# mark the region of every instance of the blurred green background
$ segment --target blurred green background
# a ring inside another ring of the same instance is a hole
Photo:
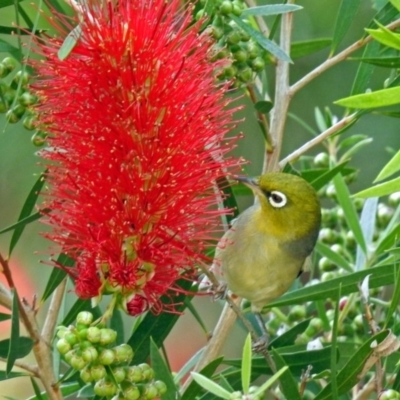
[[[30,143],[31,132],[26,131],[21,124],[7,124],[3,114],[0,114],[0,229],[12,224],[16,221],[26,197],[42,169],[36,148]],[[351,166],[359,169],[359,179],[350,187],[354,192],[370,184],[382,167],[389,159],[388,147],[398,149],[400,142],[400,134],[399,123],[397,119],[374,115],[366,115],[344,135],[365,134],[373,138],[373,143],[364,148],[351,162]],[[349,95],[357,66],[356,62],[346,61],[326,72],[298,93],[291,103],[290,112],[302,118],[316,130],[315,108],[319,107],[322,111],[327,105],[339,118],[345,110],[332,104],[335,100]],[[37,222],[27,226],[20,241],[14,251],[10,261],[18,279],[20,293],[31,300],[34,293],[40,293],[52,268],[40,262],[48,258],[49,244],[38,234],[46,228]],[[304,0],[296,2],[305,9],[295,13],[293,35],[293,41],[331,37],[340,0]],[[245,108],[237,114],[239,122],[237,130],[243,132],[244,136],[235,152],[250,162],[243,169],[252,176],[260,173],[263,160],[263,139],[252,110],[251,104],[242,98]],[[177,368],[205,343],[206,337],[188,312],[178,323],[167,343],[173,367]],[[341,45],[343,49],[358,39],[363,33],[363,29],[375,14],[372,0],[365,0],[360,3],[360,8],[351,30]],[[310,134],[290,117],[287,122],[282,155],[286,155],[311,138]],[[291,69],[291,84],[326,59],[328,50],[306,57],[297,59]],[[15,379],[6,383],[0,382],[0,396],[25,397],[32,392],[28,381]],[[202,297],[195,300],[199,310],[211,330],[220,312],[221,305],[217,303],[211,305],[208,297]],[[240,355],[244,334],[239,327],[235,332],[225,352],[230,355]],[[14,7],[0,8],[0,26],[12,26],[16,20]],[[377,68],[370,86],[373,90],[382,88],[383,81],[388,77],[388,70]],[[0,252],[7,254],[11,234],[3,234],[0,238]],[[36,15],[36,6],[25,0],[21,5],[32,18]],[[9,325],[1,322],[0,327],[1,339],[9,336]],[[268,73],[271,87],[273,87],[274,70],[270,66]],[[16,43],[16,39],[5,35],[0,35],[0,39]],[[183,331],[190,331],[190,340],[182,341]],[[243,208],[252,201],[249,197],[240,203]],[[320,152],[322,147],[313,149],[312,154]],[[174,345],[178,337],[180,345],[178,350]],[[0,60],[9,54],[0,52]],[[39,319],[43,317],[44,310],[37,315]],[[272,0],[263,4],[273,4]],[[70,298],[74,299],[74,294],[70,293]],[[43,20],[39,26],[45,26]],[[0,50],[4,49],[0,41]]]

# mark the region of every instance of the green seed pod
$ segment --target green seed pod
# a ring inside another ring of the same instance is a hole
[[[8,71],[3,63],[0,63],[0,79],[5,77],[7,76],[9,72]]]
[[[103,365],[110,365],[114,362],[115,358],[115,356],[113,350],[109,349],[103,349],[100,353],[98,358],[98,362]]]
[[[2,113],[2,114],[7,112],[8,110],[9,109],[7,104],[5,103],[7,102],[3,102],[3,101],[0,97],[0,113]]]
[[[129,367],[128,366],[125,370],[126,374],[126,380],[133,383],[138,383],[144,380],[144,377],[142,369],[138,366],[134,365]]]
[[[81,324],[83,325],[82,328],[84,328],[92,323],[94,318],[92,313],[87,311],[83,311],[78,313],[76,321],[77,321],[77,324]]]
[[[315,156],[313,161],[315,166],[321,168],[330,166],[329,165],[330,158],[329,155],[325,152],[321,152]]]
[[[249,59],[254,59],[258,57],[260,53],[260,51],[259,47],[254,41],[250,40],[247,44],[246,48],[247,54]]]
[[[93,365],[90,370],[92,378],[94,381],[98,381],[106,377],[107,376],[107,372],[104,366],[99,364],[95,364],[97,365]]]
[[[167,392],[167,388],[166,384],[162,381],[160,380],[158,380],[154,382],[154,386],[156,387],[158,392],[158,396],[162,396],[163,395]]]
[[[25,107],[21,105],[17,105],[11,109],[7,111],[6,116],[7,121],[10,123],[15,123],[19,122],[21,118],[25,112]]]
[[[224,77],[227,79],[231,79],[235,77],[237,73],[237,69],[235,65],[231,64],[233,65],[227,66],[229,67],[224,68]]]
[[[382,392],[381,393],[379,397],[379,400],[395,400],[400,399],[400,393],[392,389],[389,389]]]
[[[154,371],[148,364],[144,363],[140,364],[138,366],[142,371],[144,380],[146,380],[148,381],[153,379],[154,377]]]
[[[64,338],[71,346],[73,346],[78,343],[78,337],[75,332],[73,332],[69,331],[65,333]]]
[[[44,132],[40,131],[36,131],[32,136],[31,139],[32,144],[37,147],[43,146],[46,142],[47,136]]]
[[[64,338],[61,338],[57,341],[56,346],[56,347],[59,352],[59,353],[64,355],[69,352],[72,348],[71,344]]]
[[[224,34],[224,33],[223,29],[217,26],[213,25],[212,25],[210,29],[211,35],[215,40],[218,40],[222,38]]]
[[[290,322],[294,322],[299,321],[305,318],[306,316],[306,307],[303,305],[294,305],[290,310],[289,314],[288,315],[288,319]]]
[[[98,352],[95,347],[92,346],[87,348],[82,351],[82,358],[88,363],[90,363],[98,359]]]
[[[126,377],[126,373],[125,368],[121,367],[116,367],[112,369],[113,375],[115,379],[118,383],[122,382]]]
[[[101,334],[100,333],[100,329],[97,327],[89,327],[87,330],[87,340],[91,342],[92,343],[99,343],[100,341]]]
[[[15,90],[20,84],[23,88],[24,87],[28,84],[29,80],[29,74],[26,72],[21,70],[17,72],[12,81],[11,85]]]
[[[112,382],[105,379],[101,379],[101,380],[96,382],[93,389],[95,394],[102,397],[109,397],[113,396],[117,393],[118,389],[116,385]]]
[[[7,57],[3,59],[2,63],[6,70],[7,70],[8,74],[12,72],[15,68],[17,66],[17,62],[14,58],[10,57]]]
[[[240,30],[240,35],[242,43],[243,42],[248,42],[250,39],[251,38],[249,34],[243,30]]]
[[[221,4],[219,10],[222,15],[227,15],[233,12],[233,6],[232,2],[228,0],[224,0]]]
[[[378,226],[382,227],[386,227],[387,225],[390,221],[393,215],[393,209],[389,208],[389,207],[382,203],[379,203],[378,205],[377,218]]]
[[[337,240],[337,234],[333,229],[329,228],[322,228],[319,233],[319,241],[320,239],[323,243],[330,244],[335,243]]]
[[[306,329],[304,333],[310,338],[319,333],[323,330],[323,323],[321,319],[319,318],[312,318],[310,321],[309,325]]]
[[[71,366],[73,368],[77,370],[82,370],[87,364],[87,362],[80,356],[75,353],[71,358],[69,363]]]
[[[390,194],[388,198],[388,202],[390,206],[395,207],[397,207],[400,203],[400,192],[395,192],[391,194]]]
[[[85,329],[79,329],[77,333],[80,340],[87,341],[87,336],[88,328],[83,328]],[[92,343],[90,342],[89,342],[90,344]]]
[[[250,82],[253,78],[253,71],[251,70],[252,69],[248,67],[238,72],[238,77],[242,82],[246,83]]]
[[[139,389],[136,385],[130,384],[126,384],[128,385],[124,385],[123,392],[123,396],[128,400],[138,400],[141,396],[140,390]]]
[[[350,250],[354,250],[357,244],[357,242],[356,240],[353,232],[349,230],[346,234],[345,237],[345,243],[346,247]]]
[[[228,34],[226,39],[229,44],[233,45],[238,44],[241,40],[241,36],[239,31],[238,30],[234,30]]]
[[[326,190],[326,194],[328,198],[335,200],[336,198],[336,189],[334,185],[333,184],[329,184]]]
[[[251,66],[254,71],[257,72],[263,71],[265,68],[265,64],[264,60],[261,57],[257,57],[251,61]]]
[[[326,282],[331,280],[337,278],[337,275],[336,271],[330,271],[328,272],[323,272],[321,275],[321,279],[320,277],[321,282]]]
[[[247,52],[245,50],[241,49],[236,51],[232,54],[232,55],[235,60],[240,63],[244,62],[246,61],[248,57],[247,56]]]
[[[143,394],[144,399],[149,400],[155,399],[158,395],[158,391],[156,386],[152,383],[150,383],[145,386]]]
[[[330,260],[326,257],[321,257],[321,258],[318,263],[319,269],[324,272],[328,272],[332,271],[337,270],[337,265],[335,264]]]
[[[19,103],[24,106],[27,107],[36,104],[38,99],[37,100],[37,96],[33,95],[32,94],[28,92],[23,92],[18,98]]]
[[[35,129],[35,124],[36,120],[35,116],[31,115],[28,115],[24,118],[23,123],[24,128],[30,131],[36,130]]]
[[[232,13],[236,16],[240,16],[242,12],[241,6],[240,8],[237,4],[233,3]]]
[[[83,382],[88,383],[92,382],[93,380],[93,379],[90,368],[89,367],[85,367],[85,368],[81,370],[80,374],[80,378],[81,378]]]
[[[132,347],[127,344],[122,344],[120,345],[113,348],[113,349],[115,356],[115,362],[118,363],[123,362],[127,362],[129,363],[132,359],[134,355],[134,353]]]
[[[336,244],[331,245],[330,248],[333,252],[342,256],[346,255],[345,254],[344,250],[342,245],[336,243]]]
[[[117,337],[117,332],[114,330],[107,328],[102,328],[104,329],[100,329],[100,344],[104,346],[107,345],[114,343]]]
[[[57,329],[57,333],[56,334],[58,338],[63,338],[65,334],[68,330],[65,326],[59,326],[55,329]]]

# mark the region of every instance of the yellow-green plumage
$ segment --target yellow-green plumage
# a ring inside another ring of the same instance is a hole
[[[259,201],[240,215],[231,228],[222,238],[216,251],[214,264],[212,268],[233,293],[252,302],[252,311],[258,312],[267,304],[287,291],[302,269],[306,259],[312,251],[318,235],[320,224],[320,204],[316,193],[312,187],[301,178],[290,174],[280,173],[268,173],[256,179],[237,178],[252,188]]]

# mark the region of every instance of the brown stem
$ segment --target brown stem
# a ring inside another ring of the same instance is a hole
[[[24,370],[28,372],[33,376],[37,378],[39,378],[38,366],[33,366],[24,362],[17,360],[14,363],[15,366]],[[7,359],[2,357],[0,357],[0,361],[7,363]]]
[[[33,351],[38,367],[38,377],[41,381],[50,400],[61,400],[62,396],[56,381],[52,364],[51,349],[41,336],[36,322],[34,310],[30,310],[24,306],[19,297],[17,299],[20,316],[23,323],[29,335],[34,342]],[[13,280],[10,268],[7,260],[0,254],[0,264],[10,289],[16,288],[15,284]]]

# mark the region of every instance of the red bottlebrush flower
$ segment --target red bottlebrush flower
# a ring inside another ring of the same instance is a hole
[[[51,209],[46,221],[54,228],[47,236],[77,263],[72,269],[78,296],[88,299],[106,293],[117,293],[129,314],[138,314],[151,307],[160,310],[159,298],[185,273],[194,271],[196,262],[204,261],[204,253],[219,225],[220,216],[228,212],[216,207],[218,200],[214,189],[215,181],[239,165],[240,161],[224,156],[232,147],[232,141],[224,139],[232,123],[233,110],[227,110],[226,86],[217,86],[214,75],[215,65],[209,61],[213,45],[206,36],[199,33],[199,24],[192,24],[190,10],[181,9],[179,0],[120,0],[113,5],[108,1],[97,0],[84,3],[79,20],[81,33],[76,45],[64,61],[56,55],[64,38],[37,40],[37,52],[46,58],[33,63],[39,77],[33,86],[41,101],[37,107],[38,125],[48,133],[48,146],[41,154],[47,162],[49,187],[45,207]]]

